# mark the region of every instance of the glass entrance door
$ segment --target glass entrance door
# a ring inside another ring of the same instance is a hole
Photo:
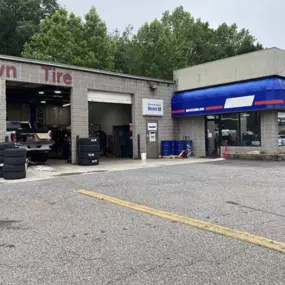
[[[205,131],[206,151],[206,155],[209,157],[220,157],[221,155],[220,147],[221,143],[221,116],[217,115],[210,115],[205,117]]]

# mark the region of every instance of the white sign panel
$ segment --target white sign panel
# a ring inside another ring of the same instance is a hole
[[[150,133],[150,136],[149,141],[152,142],[156,142],[156,133]]]
[[[240,97],[230,98],[226,99],[226,100],[225,104],[224,109],[239,108],[244,107],[248,107],[252,106],[255,98],[255,95],[251,95],[247,96],[244,96]]]
[[[163,116],[164,114],[163,104],[163,100],[153,99],[142,99],[143,101],[143,115],[146,116]]]
[[[148,131],[157,131],[157,123],[148,123]]]

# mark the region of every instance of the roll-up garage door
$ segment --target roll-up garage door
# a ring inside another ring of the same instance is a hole
[[[110,92],[98,91],[88,91],[88,101],[91,102],[111,103],[124,104],[132,104],[132,96],[131,94],[119,93]]]

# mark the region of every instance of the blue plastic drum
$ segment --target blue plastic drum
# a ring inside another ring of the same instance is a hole
[[[178,140],[177,142],[176,140],[175,151],[175,155],[177,155],[177,156],[181,154],[182,151],[186,150],[186,141],[184,140]]]
[[[172,141],[161,141],[161,155],[163,156],[167,156],[171,155],[171,151]]]
[[[170,141],[172,142],[171,147],[171,155],[176,155],[176,141],[174,140]]]

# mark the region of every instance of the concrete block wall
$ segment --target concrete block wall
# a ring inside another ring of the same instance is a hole
[[[279,132],[278,121],[278,111],[276,110],[271,110],[269,111],[262,111],[261,116],[261,146],[262,150],[267,152],[270,153],[278,152],[278,136]]]
[[[183,139],[186,136],[190,138],[193,142],[193,148],[194,156],[197,157],[204,157],[206,156],[205,137],[205,129],[204,116],[194,116],[196,117],[179,118],[177,121],[179,125],[179,139]]]
[[[133,137],[134,153],[134,157],[138,156],[137,143],[137,135],[141,134],[141,151],[146,153],[146,120],[152,118],[142,116],[142,98],[159,99],[164,100],[164,116],[153,118],[158,120],[159,128],[159,140],[169,140],[177,137],[177,126],[171,117],[171,99],[174,89],[174,84],[171,82],[163,82],[157,79],[157,90],[152,92],[149,86],[149,82],[155,81],[151,79],[127,77],[119,74],[108,74],[97,72],[93,72],[90,70],[79,70],[71,66],[51,66],[58,72],[72,76],[72,82],[66,83],[61,76],[59,80],[54,80],[50,71],[48,79],[43,68],[50,67],[48,63],[40,62],[30,62],[24,59],[10,58],[9,59],[1,58],[0,65],[5,68],[0,76],[0,101],[1,105],[0,120],[0,137],[3,141],[6,131],[6,89],[5,80],[19,81],[19,82],[43,84],[57,86],[67,86],[71,88],[71,106],[72,146],[72,162],[76,163],[76,139],[77,135],[85,137],[88,136],[89,129],[88,106],[88,90],[94,90],[132,94],[133,98],[132,112],[134,131]],[[7,66],[13,66],[16,70],[16,74],[6,72]]]

